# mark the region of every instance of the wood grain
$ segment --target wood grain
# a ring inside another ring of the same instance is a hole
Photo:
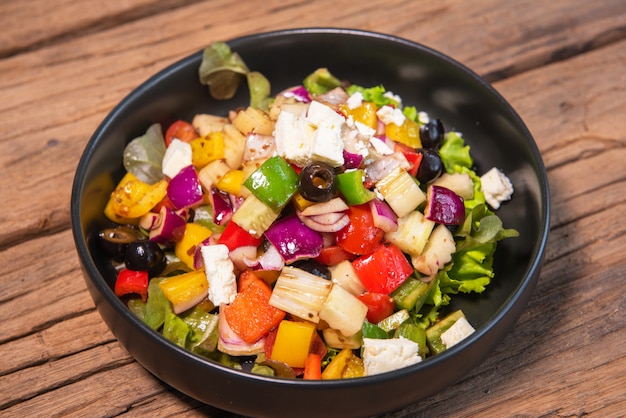
[[[109,110],[133,88],[156,71],[213,41],[261,31],[300,26],[342,26],[392,33],[442,50],[488,78],[524,119],[535,138],[547,167],[552,196],[551,233],[539,285],[518,324],[487,360],[451,388],[385,417],[564,416],[619,417],[626,413],[626,359],[623,343],[626,332],[626,257],[626,172],[623,161],[626,157],[626,2],[615,0],[592,2],[578,0],[549,2],[477,0],[359,2],[345,1],[266,1],[258,9],[239,1],[184,1],[125,0],[120,2],[11,0],[0,5],[0,96],[0,173],[5,202],[0,221],[0,416],[235,416],[191,400],[147,373],[117,342],[99,316],[84,285],[69,228],[69,200],[75,167],[89,137]]]

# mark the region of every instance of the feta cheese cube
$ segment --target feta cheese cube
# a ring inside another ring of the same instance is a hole
[[[308,164],[311,159],[313,138],[314,128],[307,123],[303,118],[287,111],[281,111],[276,122],[274,133],[276,145],[276,151],[278,155],[295,164],[302,167]]]
[[[222,244],[217,244],[213,245],[205,245],[200,248],[204,263],[206,276],[209,283],[208,298],[215,306],[232,303],[237,293],[236,277],[234,273],[234,266],[229,256],[229,251],[227,246]]]
[[[481,177],[482,190],[485,196],[486,202],[494,209],[498,209],[501,203],[510,199],[514,191],[512,183],[508,177],[501,171],[495,167],[493,167]]]
[[[402,100],[400,96],[397,95],[390,91],[386,91],[383,95],[383,96],[392,100],[398,104],[398,108],[402,103]]]
[[[172,178],[176,176],[182,168],[192,165],[192,149],[190,144],[180,140],[175,137],[166,149],[162,162],[162,171],[165,176]]]
[[[377,112],[377,116],[384,122],[382,123],[388,124],[392,123],[400,127],[404,122],[406,118],[403,113],[401,109],[385,105],[380,108]]]
[[[362,93],[357,91],[358,92],[353,93],[348,99],[346,103],[349,109],[355,109],[361,105],[363,101],[363,97]]]
[[[345,122],[345,118],[330,107],[316,101],[312,101],[309,105],[306,118],[307,122],[316,127],[324,126],[330,128],[341,127]]]
[[[445,345],[447,349],[448,349],[455,345],[473,333],[475,330],[465,317],[461,317],[449,328],[441,334],[441,340]]]
[[[303,167],[313,161],[323,161],[335,167],[342,166],[344,162],[343,153],[343,147],[342,128],[345,122],[345,118],[337,113],[331,108],[321,103],[313,101],[309,106],[306,116],[299,116],[290,112],[281,111],[276,122],[274,134],[276,142],[276,153],[297,166]]]
[[[419,346],[414,342],[408,339],[401,337],[390,339],[376,339],[364,338],[362,355],[364,366],[365,375],[371,375],[378,374],[394,370],[421,362],[422,360],[418,353]]]

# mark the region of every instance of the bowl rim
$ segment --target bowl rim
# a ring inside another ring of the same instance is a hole
[[[89,252],[81,215],[81,197],[84,191],[82,180],[87,171],[88,164],[101,137],[127,107],[132,105],[133,98],[142,94],[171,74],[199,59],[202,54],[200,50],[170,64],[154,74],[133,89],[114,106],[101,122],[88,141],[78,163],[72,185],[71,202],[71,224],[76,248],[83,268],[100,294],[125,320],[131,322],[150,338],[166,345],[171,350],[206,367],[214,368],[228,374],[235,374],[241,378],[260,381],[277,385],[298,385],[332,387],[354,387],[394,380],[401,376],[411,375],[420,369],[433,368],[453,357],[488,334],[509,312],[511,307],[523,298],[528,299],[534,289],[542,264],[550,228],[550,193],[546,168],[534,138],[521,118],[513,108],[492,85],[466,66],[448,55],[417,42],[394,35],[359,29],[331,27],[304,27],[263,32],[241,36],[225,41],[235,51],[238,45],[275,38],[312,35],[345,36],[374,39],[402,44],[424,52],[456,67],[471,77],[500,102],[521,130],[534,158],[540,188],[541,206],[539,236],[532,249],[529,262],[521,280],[491,317],[470,336],[444,352],[411,366],[381,374],[351,379],[317,381],[264,376],[234,369],[196,354],[175,344],[150,328],[134,315],[108,285],[95,264]],[[518,321],[519,315],[513,320]]]

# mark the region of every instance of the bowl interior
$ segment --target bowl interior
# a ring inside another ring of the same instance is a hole
[[[514,198],[497,211],[505,226],[520,231],[520,237],[500,242],[495,259],[495,280],[481,296],[459,296],[454,298],[451,308],[461,308],[478,332],[458,346],[417,366],[381,377],[363,378],[361,383],[348,382],[319,384],[316,389],[348,387],[361,399],[365,389],[380,390],[379,384],[389,388],[419,377],[420,370],[431,370],[436,381],[424,390],[405,391],[384,405],[361,400],[359,410],[351,409],[352,400],[336,411],[349,414],[358,410],[370,414],[401,407],[452,383],[487,356],[517,320],[535,284],[547,235],[549,204],[546,174],[537,147],[522,121],[494,89],[475,74],[450,58],[418,44],[385,35],[351,30],[329,29],[301,29],[248,36],[228,42],[232,49],[240,54],[251,69],[262,73],[272,82],[272,94],[301,83],[304,77],[319,67],[326,67],[336,76],[364,86],[382,85],[402,97],[405,105],[412,105],[442,120],[446,129],[460,131],[471,149],[479,174],[494,166],[503,170],[511,179],[515,187]],[[109,262],[93,245],[93,235],[107,223],[102,214],[108,196],[123,173],[121,154],[126,143],[144,132],[151,123],[159,122],[165,127],[178,118],[190,120],[197,113],[227,114],[228,110],[249,104],[246,84],[231,101],[215,101],[199,83],[197,71],[202,57],[199,52],[163,70],[136,89],[109,114],[90,140],[77,170],[72,198],[72,218],[76,243],[88,286],[99,310],[117,337],[144,366],[171,385],[205,402],[251,415],[269,413],[271,406],[264,410],[257,399],[255,409],[248,409],[247,401],[228,399],[231,394],[226,388],[215,401],[217,390],[203,392],[189,388],[171,367],[155,366],[142,345],[165,345],[168,355],[184,357],[183,364],[210,373],[216,370],[232,379],[235,385],[241,382],[258,381],[284,386],[300,386],[302,382],[277,383],[278,379],[266,379],[223,370],[220,366],[183,352],[137,321],[111,291],[116,276]],[[134,326],[140,330],[144,343],[133,343],[129,335]]]

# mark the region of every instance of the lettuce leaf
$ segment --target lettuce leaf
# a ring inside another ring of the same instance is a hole
[[[441,157],[447,172],[452,173],[460,171],[462,167],[469,169],[471,169],[473,165],[473,160],[470,154],[470,147],[466,144],[458,132],[447,132],[444,138],[444,141],[439,151]]]
[[[123,152],[123,164],[126,170],[131,173],[138,179],[149,184],[154,184],[163,178],[162,167],[162,162],[166,149],[164,138],[160,124],[153,124],[147,130],[144,135],[135,138],[128,143]]]
[[[311,94],[316,95],[323,94],[341,85],[340,80],[330,73],[327,68],[319,68],[309,75],[303,80],[303,87]]]
[[[389,105],[400,108],[401,107],[401,103],[393,98],[393,96],[389,95],[385,95],[386,91],[382,85],[366,88],[356,85],[350,85],[346,90],[349,95],[359,92],[363,95],[363,100],[367,102],[373,102],[379,107],[386,105]]]

